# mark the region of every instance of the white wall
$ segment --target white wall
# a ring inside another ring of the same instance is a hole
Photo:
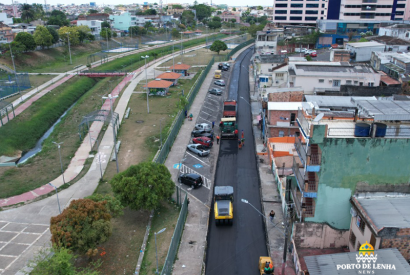
[[[364,232],[361,231],[356,224],[357,220],[357,215],[356,217],[352,217],[351,222],[349,233],[349,247],[350,251],[358,251],[357,247],[358,243],[363,244],[367,241],[369,244],[371,237],[372,233],[369,228],[367,224],[366,225]],[[350,242],[350,235],[352,231],[354,233],[356,237],[356,241],[354,245]],[[376,243],[374,249],[379,249],[380,245],[381,238],[375,236],[376,238]]]
[[[1,20],[4,24],[8,25],[12,25],[13,23],[13,19],[11,18],[7,18],[7,14],[5,13],[0,13],[0,22]]]
[[[91,30],[91,34],[95,35],[99,35],[101,31],[101,25],[102,21],[96,20],[78,20],[77,22],[77,26],[83,25],[88,26]]]
[[[346,49],[350,51],[350,52],[354,52],[356,53],[356,57],[355,61],[357,62],[361,62],[366,61],[364,62],[370,61],[371,57],[371,53],[374,51],[378,51],[383,52],[385,48],[385,46],[384,45],[380,46],[362,47],[354,47],[354,45],[346,44]]]

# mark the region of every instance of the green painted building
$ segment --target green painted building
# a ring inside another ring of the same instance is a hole
[[[351,217],[349,199],[354,193],[383,192],[410,193],[410,122],[410,113],[406,116],[402,116],[405,120],[399,121],[388,116],[375,117],[370,111],[360,119],[357,115],[336,118],[327,113],[320,122],[311,120],[315,117],[314,110],[310,113],[299,109],[297,121],[301,132],[300,138],[296,138],[295,147],[297,153],[294,157],[293,169],[295,178],[292,183],[292,195],[298,217],[302,221],[325,223],[337,229],[349,229]],[[410,103],[403,108],[403,112],[410,112]],[[374,126],[374,121],[383,122]],[[360,131],[365,132],[363,137]]]

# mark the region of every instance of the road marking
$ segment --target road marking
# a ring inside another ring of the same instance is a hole
[[[214,109],[212,109],[205,106],[202,107],[205,108],[206,108],[213,111],[217,111]]]
[[[219,101],[213,99],[208,97],[208,99],[216,102],[219,103]]]
[[[211,117],[215,116],[204,111],[201,111],[201,112],[206,114]]]
[[[212,123],[212,121],[210,121],[200,116],[197,117],[200,118],[208,122]]]
[[[185,153],[188,155],[189,155],[199,161],[203,163],[208,166],[210,166],[210,165],[200,159],[188,152]]]

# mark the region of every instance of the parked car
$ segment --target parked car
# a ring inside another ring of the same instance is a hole
[[[197,188],[203,185],[203,181],[201,176],[197,174],[189,173],[182,173],[178,178],[178,182],[185,184],[191,187],[192,189]]]
[[[212,130],[212,129],[211,125],[210,125],[206,123],[202,123],[200,124],[196,124],[195,127],[196,130],[203,130],[207,132],[211,132]]]
[[[296,48],[295,47],[295,52],[298,53],[304,53],[309,49],[303,48],[298,48],[300,47]]]
[[[210,151],[204,146],[200,144],[189,144],[187,147],[190,151],[198,155],[199,156],[205,156],[209,155]]]
[[[223,71],[228,71],[229,69],[229,67],[224,65],[222,68]]]
[[[223,66],[223,63],[219,63],[218,65],[218,69],[221,70],[222,70]]]
[[[211,138],[207,137],[196,137],[198,138],[193,138],[192,140],[194,144],[200,144],[204,146],[209,148],[213,146],[213,143]]]
[[[229,62],[225,62],[224,61],[223,66],[226,66],[230,68],[230,66],[231,66]]]
[[[209,91],[210,94],[218,95],[222,95],[222,90],[217,88],[211,88]]]
[[[311,55],[309,56],[313,57],[317,57],[317,53],[315,52],[313,52],[309,54]]]
[[[310,55],[311,56],[313,54],[317,54],[316,50],[309,50],[304,52],[306,53],[304,54],[305,56]]]
[[[193,132],[192,130],[191,136],[194,137],[207,137],[213,140],[214,139],[214,135],[213,132],[211,132],[209,133],[203,130],[194,130]]]
[[[216,85],[221,86],[225,86],[225,81],[223,80],[217,80],[213,83]]]

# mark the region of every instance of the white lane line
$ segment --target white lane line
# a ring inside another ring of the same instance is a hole
[[[194,158],[208,166],[211,166],[209,164],[203,161],[195,156],[188,152],[185,153],[188,155],[189,155]]]
[[[217,111],[217,110],[210,108],[207,107],[203,105],[203,109],[204,108],[208,109],[212,111]]]
[[[200,116],[197,117],[200,118],[208,122],[212,123],[212,121],[210,121]]]

